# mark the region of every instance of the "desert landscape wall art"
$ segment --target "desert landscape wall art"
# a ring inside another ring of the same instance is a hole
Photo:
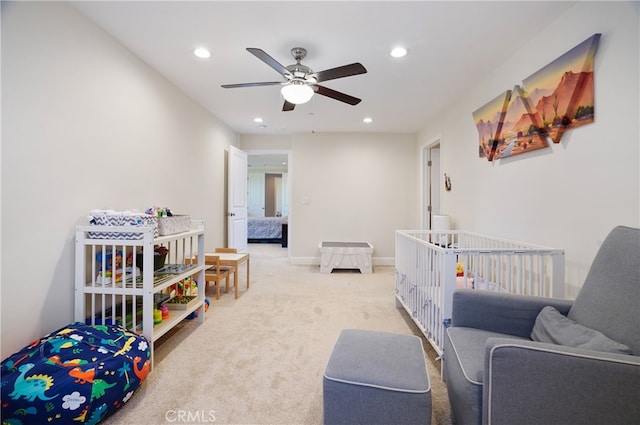
[[[493,160],[498,142],[499,141],[508,103],[511,97],[511,90],[508,90],[503,93],[474,112],[473,115],[480,138],[479,147],[479,157],[486,157],[489,161]]]
[[[595,34],[589,38],[524,80],[524,89],[516,85],[512,91],[508,90],[473,113],[474,120],[479,134],[479,157],[485,157],[490,161],[544,148],[548,146],[548,138],[555,143],[559,143],[564,132],[594,121],[594,78],[593,65],[595,54],[601,34]]]

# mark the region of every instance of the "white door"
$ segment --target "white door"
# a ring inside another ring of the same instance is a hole
[[[248,178],[248,213],[250,217],[264,217],[265,213],[265,173],[257,173],[249,173]]]
[[[247,153],[233,146],[229,146],[228,173],[228,203],[227,222],[228,238],[227,245],[231,248],[235,248],[239,251],[246,251],[248,247],[247,244],[247,171],[248,167],[247,160]]]

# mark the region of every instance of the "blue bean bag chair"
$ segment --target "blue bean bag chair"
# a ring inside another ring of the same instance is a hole
[[[150,345],[144,337],[117,326],[92,326],[78,322],[62,328],[34,342],[1,362],[1,409],[3,425],[50,424],[68,425],[73,424],[97,424],[125,404],[146,377],[150,369]]]

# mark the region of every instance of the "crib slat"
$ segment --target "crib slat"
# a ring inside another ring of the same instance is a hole
[[[442,354],[445,325],[451,318],[452,295],[457,286],[456,263],[463,263],[465,277],[462,281],[462,286],[496,290],[505,292],[548,297],[561,297],[564,293],[564,251],[462,231],[433,232],[417,230],[398,230],[396,234],[395,278],[396,282],[395,292],[398,303],[406,310],[438,354]],[[446,239],[446,245],[436,244]]]

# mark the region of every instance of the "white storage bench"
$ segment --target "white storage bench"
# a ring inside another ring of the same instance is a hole
[[[372,273],[372,258],[373,246],[367,242],[336,242],[322,241],[319,246],[321,254],[320,272],[325,273],[330,273],[335,269],[359,269],[361,273]]]

